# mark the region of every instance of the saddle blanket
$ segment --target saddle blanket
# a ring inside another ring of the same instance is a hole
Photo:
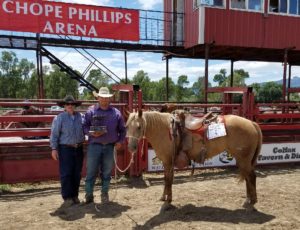
[[[214,139],[220,137],[226,136],[227,135],[226,133],[225,124],[223,123],[213,123],[209,124],[207,131],[207,136],[208,140]]]

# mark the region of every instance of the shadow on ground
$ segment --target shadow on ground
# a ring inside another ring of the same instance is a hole
[[[115,202],[111,202],[107,204],[101,204],[97,205],[97,209],[95,208],[95,204],[93,203],[89,204],[85,204],[83,203],[78,205],[74,205],[68,208],[64,208],[60,207],[58,208],[54,211],[49,214],[52,216],[56,216],[63,220],[68,221],[72,221],[84,218],[86,214],[93,214],[93,219],[100,218],[115,218],[119,216],[124,212],[125,212],[132,207],[125,205],[123,205]]]
[[[262,224],[270,221],[275,218],[275,216],[267,214],[257,211],[248,212],[244,209],[230,210],[222,208],[206,206],[201,207],[197,207],[191,204],[189,204],[178,208],[174,206],[167,211],[161,211],[160,213],[148,220],[142,225],[138,225],[133,229],[140,230],[145,230],[152,229],[157,226],[170,222],[175,221],[190,222],[199,221],[237,224],[241,223],[252,224]]]

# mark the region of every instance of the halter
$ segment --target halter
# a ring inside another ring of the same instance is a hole
[[[142,151],[142,156],[144,153],[144,145],[146,137],[145,133],[146,134],[147,123],[145,117],[144,119],[144,115],[142,118],[144,122],[144,126],[143,135],[141,135],[141,137],[130,136],[126,135],[126,138],[131,138],[136,139],[139,144],[141,140],[143,140],[142,149],[143,153]],[[136,153],[136,152],[137,151],[133,152]]]

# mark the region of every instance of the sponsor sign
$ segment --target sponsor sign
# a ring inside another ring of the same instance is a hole
[[[135,10],[107,7],[76,4],[37,0],[0,0],[0,29],[3,30],[39,33],[65,35],[98,38],[104,38],[120,40],[139,41],[139,11]]]
[[[260,155],[258,156],[257,163],[260,164],[269,164],[291,162],[300,162],[300,143],[280,143],[276,144],[263,144]],[[203,165],[197,164],[196,162],[195,167],[197,168],[220,167],[228,166],[232,166],[236,165],[236,161],[231,155],[224,151],[218,155],[217,155],[212,158],[205,161]],[[163,166],[160,160],[156,156],[154,149],[148,149],[148,171],[159,171],[163,170]]]

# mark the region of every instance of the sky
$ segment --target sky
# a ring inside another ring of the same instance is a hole
[[[128,78],[131,79],[140,70],[144,70],[148,75],[152,81],[157,81],[166,76],[166,62],[162,58],[162,54],[158,54],[149,52],[127,52],[128,70]],[[279,80],[282,79],[283,73],[283,67],[282,63],[252,62],[234,62],[234,69],[243,69],[248,72],[249,72],[250,78],[246,80],[247,84]],[[169,62],[169,75],[176,83],[179,75],[187,75],[191,85],[196,81],[199,76],[204,76],[204,60],[194,59],[173,58]],[[87,4],[139,9],[150,10],[163,10],[163,0],[76,0],[63,0],[63,2]],[[118,76],[121,78],[125,78],[125,69],[124,52],[118,51],[88,50],[102,63],[114,72]],[[49,51],[66,63],[75,69],[79,70],[81,73],[86,69],[89,64],[82,56],[73,49],[48,47]],[[209,60],[209,81],[215,85],[213,82],[213,76],[218,73],[219,73],[220,69],[226,69],[228,74],[230,73],[230,62],[221,60],[215,61]],[[14,50],[19,58],[27,58],[35,63],[35,52],[30,51]],[[300,76],[300,67],[292,67],[292,76]],[[43,61],[45,64],[49,64],[47,59],[44,57]]]

